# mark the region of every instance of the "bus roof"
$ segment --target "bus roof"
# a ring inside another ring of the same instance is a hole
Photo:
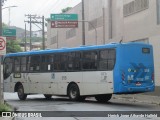
[[[111,48],[117,48],[117,46],[124,45],[131,45],[136,44],[134,45],[138,44],[137,45],[139,44],[146,45],[145,43],[135,42],[130,42],[128,43],[111,43],[103,45],[97,45],[83,46],[72,48],[67,48],[53,49],[39,50],[24,52],[10,53],[5,55],[4,57],[20,56],[31,55],[45,54],[56,53],[61,53],[68,52],[79,51],[92,50],[96,49]]]

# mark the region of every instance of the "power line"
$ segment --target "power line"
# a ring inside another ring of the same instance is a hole
[[[48,0],[45,4],[42,4],[42,5],[36,13],[38,13],[38,14],[42,12],[42,10],[43,12],[45,8],[46,9],[52,0]]]
[[[52,13],[50,12],[53,8],[54,9],[56,8],[54,7],[58,5],[63,3],[62,2],[61,0],[57,0],[54,4],[54,5],[52,5],[47,9],[44,11],[44,14]]]
[[[32,39],[31,41],[32,35],[32,24],[34,24],[38,27],[40,28],[37,24],[41,24],[42,26],[42,30],[41,28],[42,31],[42,38],[43,36],[42,43],[42,48],[45,49],[45,39],[44,26],[44,16],[40,17],[41,16],[34,15],[28,14],[30,15],[25,15],[25,17],[28,17],[28,21],[23,21],[29,23],[30,25],[30,50],[32,50]]]

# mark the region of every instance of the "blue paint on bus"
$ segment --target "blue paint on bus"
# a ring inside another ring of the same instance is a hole
[[[124,44],[117,46],[116,63],[114,70],[114,93],[134,93],[149,92],[154,91],[155,86],[154,81],[154,66],[153,53],[153,49],[151,45],[145,44],[134,43],[132,44]],[[149,53],[147,53],[143,52],[143,48],[149,49],[150,50]]]

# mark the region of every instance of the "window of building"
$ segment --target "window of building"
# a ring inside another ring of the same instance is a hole
[[[83,55],[82,59],[83,57],[82,66],[85,71],[86,70],[97,70],[97,62],[98,58],[97,51],[85,51],[84,53],[83,51]]]
[[[149,0],[134,0],[124,5],[124,7],[123,11],[124,9],[123,14],[124,12],[124,17],[127,17],[128,16],[136,13],[144,10],[149,8]]]
[[[51,38],[51,44],[53,44],[57,43],[57,36],[55,36]]]
[[[107,49],[105,50],[101,50],[100,53],[99,66],[99,70],[113,70],[115,63],[116,54],[114,49]]]
[[[66,32],[66,39],[69,39],[76,36],[76,30],[77,29],[73,28],[67,31]]]
[[[157,0],[157,24],[160,24],[160,0]]]

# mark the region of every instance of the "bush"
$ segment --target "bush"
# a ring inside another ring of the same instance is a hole
[[[2,116],[2,112],[7,112],[12,111],[12,109],[9,105],[5,104],[0,104],[0,116]]]

